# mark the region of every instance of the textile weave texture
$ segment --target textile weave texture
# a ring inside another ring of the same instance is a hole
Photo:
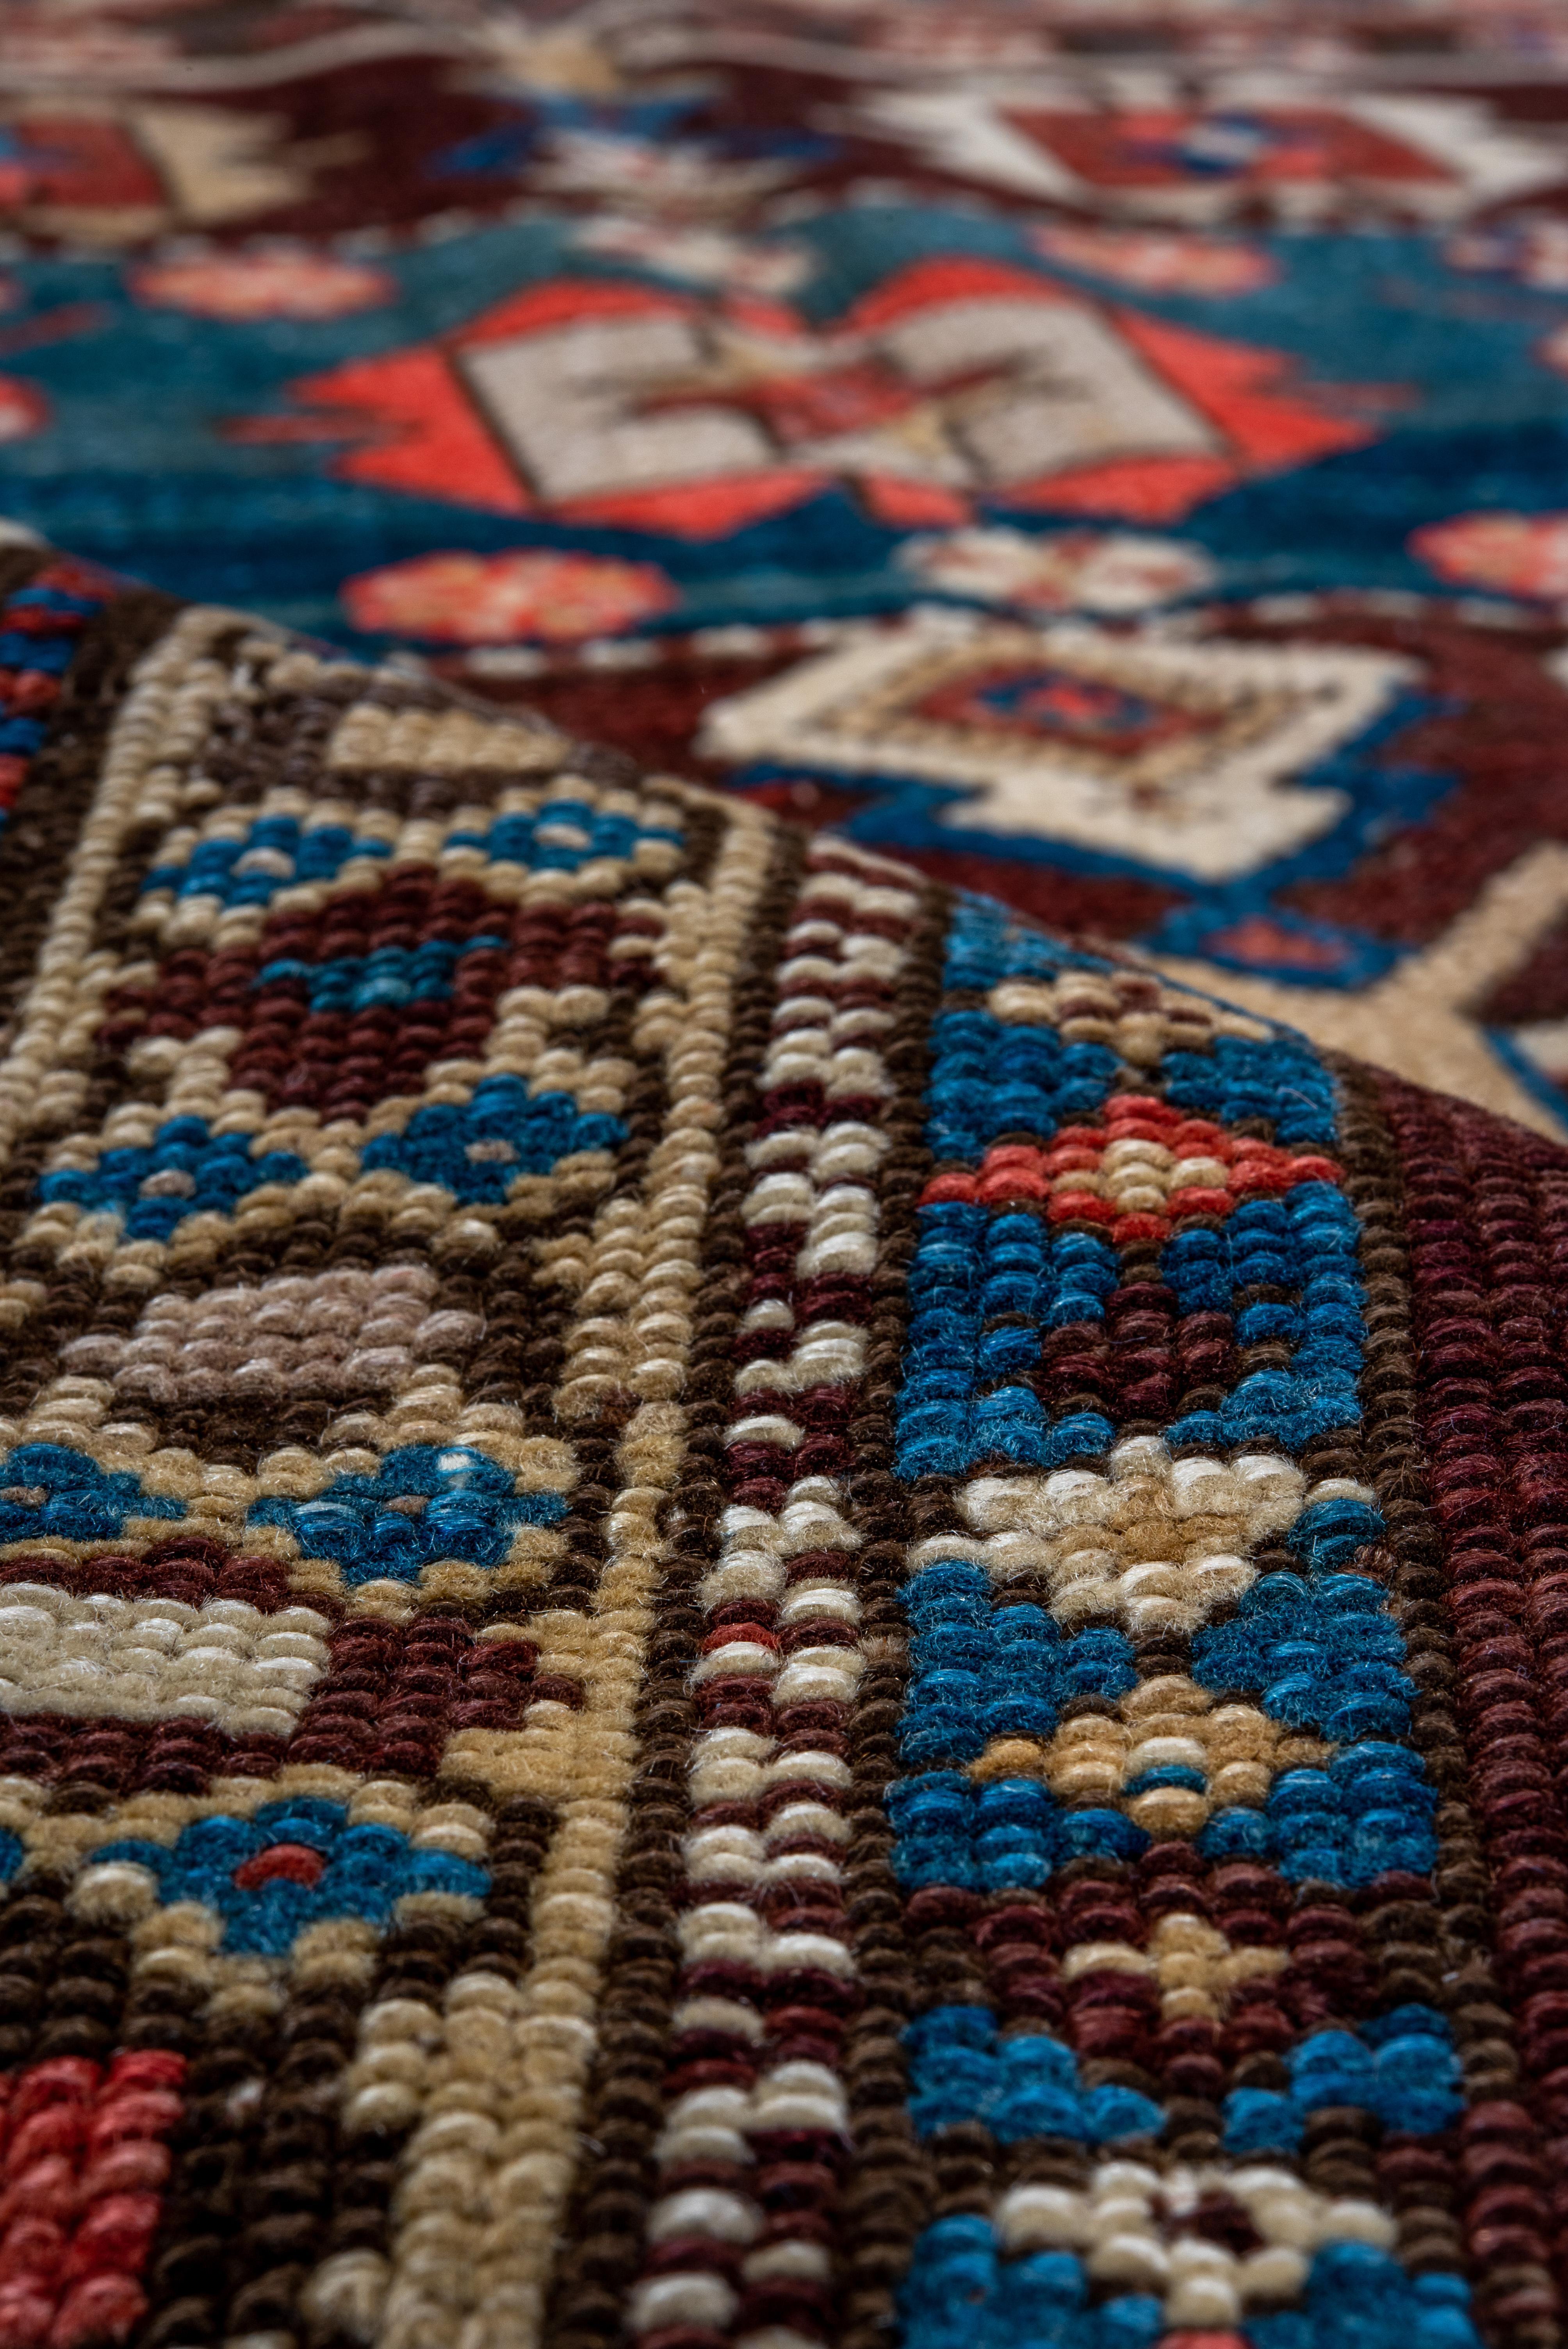
[[[0,513],[79,554],[376,655],[397,642],[461,684],[542,710],[555,724],[1113,945],[1315,1037],[1568,1139],[1568,14],[1554,0],[7,0],[0,109]]]
[[[0,840],[0,2335],[8,2349],[1553,2349],[1562,2340],[1568,2095],[1567,1152],[1532,1132],[1320,1050],[1297,1032],[1051,937],[1002,906],[477,701],[34,549],[0,555],[12,813]]]

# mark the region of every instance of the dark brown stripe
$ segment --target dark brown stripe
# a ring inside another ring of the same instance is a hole
[[[908,1680],[907,1627],[898,1599],[912,1535],[908,1491],[892,1475],[894,1412],[908,1314],[908,1274],[917,1241],[916,1206],[934,1164],[924,1137],[932,1023],[940,1000],[951,893],[926,887],[897,990],[898,1014],[885,1058],[897,1089],[882,1120],[892,1145],[880,1174],[880,1229],[861,1415],[848,1430],[857,1454],[847,1514],[863,1540],[853,1563],[868,1660],[850,1724],[851,1789],[844,1894],[863,2001],[845,2033],[843,2058],[854,2151],[841,2205],[841,2349],[883,2349],[895,2320],[894,2293],[935,2196],[934,2173],[909,2120],[902,2034],[911,2017],[917,1971],[906,1932],[903,1897],[891,1865],[892,1833],[884,1805],[885,1789],[898,1771],[897,1733]]]
[[[7,2071],[57,2056],[77,2055],[102,2062],[112,2050],[119,2036],[129,1958],[124,1938],[114,1930],[73,1920],[66,1905],[68,1883],[40,1872],[15,1885],[0,1911],[0,2067]]]
[[[685,842],[681,870],[676,877],[707,887],[715,860],[728,826],[722,806],[708,799],[699,800],[683,791],[672,793],[680,808]]]
[[[1522,2088],[1514,2031],[1487,1944],[1510,1867],[1494,1834],[1485,1837],[1493,1871],[1490,1884],[1474,1802],[1485,1827],[1488,1744],[1484,1708],[1488,1642],[1473,1640],[1474,1597],[1452,1534],[1478,1519],[1448,1506],[1453,1478],[1433,1479],[1445,1446],[1441,1407],[1433,1410],[1445,1340],[1434,1330],[1430,1177],[1442,1187],[1445,1245],[1468,1201],[1451,1196],[1456,1168],[1443,1104],[1347,1062],[1336,1062],[1346,1104],[1341,1143],[1349,1195],[1360,1218],[1369,1330],[1363,1373],[1364,1437],[1370,1475],[1388,1527],[1387,1579],[1420,1694],[1413,1709],[1412,1738],[1439,1791],[1437,1926],[1446,2007],[1463,2063],[1470,2106],[1459,2131],[1465,2238],[1477,2280],[1477,2312],[1489,2339],[1507,2349],[1549,2349],[1562,2338],[1560,2297],[1548,2266],[1550,2152]],[[1452,2235],[1452,2218],[1419,2190],[1399,2195],[1402,2251],[1416,2261],[1422,2238],[1436,2247]],[[1510,1720],[1531,1692],[1527,1663],[1509,1678]],[[1388,1940],[1418,1913],[1401,1910],[1386,1920]],[[1468,1423],[1460,1437],[1461,1455],[1474,1455],[1476,1429]],[[1506,1544],[1488,1553],[1488,1569],[1505,1568]],[[1511,1131],[1478,1120],[1506,1146]]]

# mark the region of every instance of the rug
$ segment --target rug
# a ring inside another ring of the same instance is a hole
[[[1403,1073],[1568,1136],[1568,19],[1547,0],[1361,0],[1340,5],[1103,0],[661,0],[658,6],[418,0],[12,0],[0,106],[2,512],[80,554],[371,652],[407,642],[439,671],[583,733],[1117,947]]]
[[[9,817],[0,838],[0,2340],[19,2349],[1555,2349],[1562,2340],[1568,2119],[1567,1473],[1568,1150],[877,856],[441,686],[36,549],[0,551],[0,688]]]

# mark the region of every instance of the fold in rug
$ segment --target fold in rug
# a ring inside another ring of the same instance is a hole
[[[4,1313],[0,1486],[0,2339],[10,2348],[287,2349],[344,2341],[386,2349],[1462,2349],[1553,2344],[1568,2080],[1568,1471],[1563,1454],[1568,1152],[837,843],[460,697],[26,548],[0,550]]]

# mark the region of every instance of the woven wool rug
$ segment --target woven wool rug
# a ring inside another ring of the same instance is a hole
[[[0,106],[0,512],[87,557],[376,654],[398,642],[454,679],[582,734],[1107,942],[1344,1049],[1568,1139],[1568,14],[1557,0],[7,0]]]
[[[1568,1832],[1563,1793],[1568,1151],[826,837],[445,690],[35,550],[0,554],[5,759],[0,1369],[0,2337],[9,2349],[1551,2349],[1559,2343],[1568,2086]]]

